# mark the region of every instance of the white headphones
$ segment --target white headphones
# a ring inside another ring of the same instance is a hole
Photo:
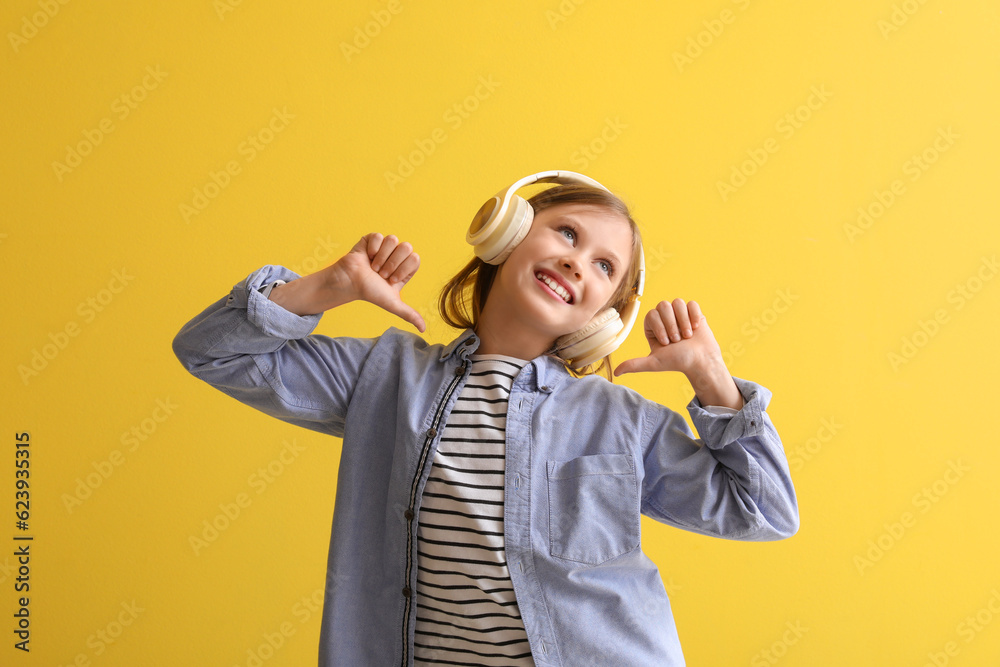
[[[610,192],[607,188],[589,177],[571,171],[544,171],[523,178],[498,193],[481,207],[471,223],[466,239],[474,248],[475,254],[486,263],[495,265],[504,262],[529,231],[535,213],[525,199],[515,194],[517,190],[534,183],[584,184]],[[556,342],[556,353],[575,370],[579,370],[613,352],[624,342],[638,315],[644,284],[645,271],[644,254],[640,246],[640,265],[638,279],[628,304],[620,315],[614,308],[609,308],[595,316],[588,324],[578,331],[561,337]]]

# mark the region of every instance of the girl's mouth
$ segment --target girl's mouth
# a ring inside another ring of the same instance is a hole
[[[573,296],[560,284],[555,280],[542,272],[536,272],[535,277],[538,282],[556,297],[568,304],[573,304]]]

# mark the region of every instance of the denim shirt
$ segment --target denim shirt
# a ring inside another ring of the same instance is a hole
[[[697,440],[681,415],[599,376],[572,377],[558,359],[544,355],[529,361],[515,378],[508,402],[504,488],[504,532],[506,561],[536,665],[575,667],[594,665],[664,666],[685,664],[669,601],[658,569],[640,547],[640,514],[688,531],[736,540],[763,541],[791,537],[799,526],[797,501],[782,444],[765,410],[772,394],[756,383],[733,377],[746,403],[739,411],[709,411],[695,398],[686,406],[701,438]],[[343,438],[321,626],[319,664],[325,666],[411,666],[416,612],[417,527],[422,492],[443,427],[469,374],[469,357],[480,344],[474,331],[466,330],[448,345],[431,345],[415,334],[392,328],[376,339],[334,338],[312,333],[322,315],[297,316],[265,298],[257,289],[276,279],[293,280],[300,276],[282,266],[267,265],[257,270],[181,328],[172,348],[186,370],[233,398],[288,423]]]

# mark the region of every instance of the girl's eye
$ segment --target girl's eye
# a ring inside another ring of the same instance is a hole
[[[567,237],[570,241],[575,239],[575,231],[568,227],[562,227],[558,230]]]
[[[612,265],[608,262],[604,260],[599,260],[598,264],[601,270],[605,272],[609,277],[613,275],[613,269]]]

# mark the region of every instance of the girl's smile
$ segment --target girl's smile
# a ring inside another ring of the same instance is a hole
[[[538,283],[545,290],[564,303],[572,304],[574,300],[572,289],[556,275],[551,274],[543,271],[538,271],[535,276]]]

